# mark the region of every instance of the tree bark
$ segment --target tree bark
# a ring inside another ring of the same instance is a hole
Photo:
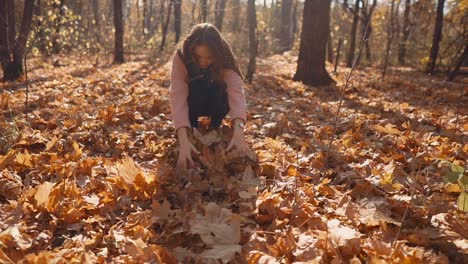
[[[195,2],[194,0],[192,4],[191,17],[191,25],[194,25],[196,20],[195,19],[195,12],[197,5],[197,4],[199,1],[200,0],[195,0]]]
[[[410,24],[409,16],[411,8],[411,0],[406,0],[405,5],[404,15],[403,22],[403,29],[402,36],[400,40],[399,49],[398,60],[399,64],[404,65],[406,62],[406,51],[411,27]]]
[[[114,63],[123,63],[124,61],[123,37],[124,32],[123,23],[123,11],[122,0],[113,0],[114,6],[114,17],[115,37],[114,58]]]
[[[448,81],[453,81],[455,78],[459,70],[464,63],[467,63],[468,55],[468,42],[465,42],[465,47],[463,52],[458,59],[458,60],[454,68],[450,73],[448,77]]]
[[[443,13],[445,0],[438,0],[437,11],[434,31],[432,44],[429,61],[427,68],[427,73],[429,74],[433,74],[435,70],[436,62],[438,55],[439,49],[439,45],[442,38],[443,17]]]
[[[216,0],[215,13],[215,25],[219,31],[222,31],[223,22],[224,18],[225,9],[227,0]]]
[[[22,20],[19,35],[10,36],[12,29],[10,27],[15,27],[15,24],[10,24],[10,22],[14,22],[15,18],[11,18],[9,14],[7,14],[7,18],[6,29],[5,24],[1,23],[0,26],[0,37],[1,42],[0,46],[2,46],[1,56],[3,75],[3,80],[17,80],[23,73],[23,59],[25,54],[27,41],[31,28],[34,6],[34,0],[25,0]],[[5,5],[0,4],[0,15],[4,15],[4,13],[9,11],[4,7],[14,8],[14,3],[9,2]],[[11,37],[16,38],[13,46],[9,46],[7,51],[4,47],[5,43],[12,44],[8,42]]]
[[[92,2],[92,6],[94,18],[95,24],[94,32],[95,34],[95,38],[98,44],[101,43],[101,39],[100,34],[101,33],[100,26],[100,21],[98,0],[93,0]]]
[[[233,26],[232,30],[235,32],[240,32],[241,25],[241,21],[240,17],[241,13],[241,7],[240,9],[241,1],[239,0],[233,0],[232,5],[233,3],[233,15],[234,17]]]
[[[282,0],[281,5],[281,17],[280,40],[280,45],[279,52],[283,52],[287,51],[291,49],[292,37],[292,19],[293,1],[291,0]]]
[[[372,23],[372,18],[373,12],[377,4],[377,0],[373,0],[373,2],[370,8],[368,8],[368,3],[367,1],[363,1],[362,14],[362,19],[361,28],[364,35],[362,41],[364,41],[364,45],[366,57],[368,63],[371,64],[371,57],[370,38],[373,30]],[[358,54],[357,64],[360,64],[361,57],[362,55],[362,51]]]
[[[16,27],[15,6],[15,1],[13,0],[6,0],[7,9],[7,13],[6,17],[8,25],[7,31],[8,33],[7,38],[8,36],[8,45],[10,52],[11,52],[15,44],[16,32]]]
[[[257,37],[257,20],[256,15],[255,0],[248,0],[248,10],[247,10],[249,30],[249,62],[247,67],[246,80],[250,83],[252,82],[253,76],[255,72],[256,66],[257,47],[258,42]]]
[[[54,11],[58,13],[58,16],[56,17],[54,22],[55,32],[52,39],[52,53],[56,54],[60,53],[61,49],[60,40],[59,42],[60,36],[60,31],[62,24],[62,19],[64,16],[64,10],[65,0],[59,0],[59,3],[55,2],[54,2],[53,6],[55,10]]]
[[[175,39],[175,43],[178,43],[181,35],[181,12],[182,0],[173,0],[174,8],[174,23]]]
[[[163,35],[160,47],[160,51],[162,51],[164,48],[165,42],[167,35],[168,26],[170,22],[170,17],[172,8],[172,4],[173,4],[172,0],[170,0],[169,3],[167,15],[166,20],[163,27],[163,31],[162,33]]]
[[[329,34],[330,12],[331,0],[305,0],[301,37],[297,69],[293,79],[296,81],[300,81],[308,85],[328,85],[334,82],[325,69],[326,49],[327,39]]]
[[[350,35],[350,44],[349,49],[346,66],[348,67],[352,67],[353,62],[355,53],[356,40],[357,30],[359,19],[359,8],[360,0],[356,0],[353,12],[353,18],[352,27]]]
[[[294,39],[297,32],[298,17],[297,13],[298,9],[299,0],[295,0],[292,16],[292,39],[293,43],[291,44],[294,44]]]
[[[143,6],[143,10],[142,13],[143,17],[142,22],[142,34],[146,39],[146,36],[148,32],[148,25],[149,27],[148,18],[148,2],[147,0],[143,0],[142,2]]]
[[[207,22],[208,10],[208,5],[207,0],[201,0],[201,17],[200,22],[204,22],[203,23]]]
[[[333,52],[333,48],[331,34],[329,34],[327,41],[327,61],[331,63],[333,63],[334,59],[333,54],[334,56]]]
[[[382,81],[383,81],[386,75],[389,59],[391,51],[391,48],[394,36],[394,23],[395,15],[394,17],[395,9],[395,0],[391,0],[391,7],[389,13],[390,20],[388,24],[386,50],[382,74]]]

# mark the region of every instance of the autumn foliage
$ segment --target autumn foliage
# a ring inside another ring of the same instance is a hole
[[[381,82],[377,69],[356,70],[346,91],[344,81],[349,69],[338,68],[335,87],[309,87],[291,80],[297,57],[287,54],[259,60],[256,79],[246,87],[249,116],[245,132],[253,153],[246,158],[224,150],[232,133],[227,127],[214,131],[200,130],[191,138],[201,153],[196,159],[196,166],[185,173],[176,168],[177,146],[169,115],[167,66],[138,62],[92,67],[94,62],[72,56],[59,58],[63,65],[54,67],[49,63],[34,59],[30,76],[29,113],[24,115],[26,93],[22,83],[0,84],[0,263],[364,263],[466,263],[468,259],[466,182],[467,138],[468,124],[466,91],[461,84],[449,83],[401,68],[389,73],[385,82]],[[341,96],[343,101],[335,124]]]

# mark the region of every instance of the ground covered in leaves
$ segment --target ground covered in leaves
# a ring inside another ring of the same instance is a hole
[[[292,81],[296,58],[287,54],[259,60],[258,75],[253,84],[245,86],[249,113],[246,133],[253,154],[245,157],[224,150],[232,132],[226,127],[216,131],[196,131],[192,140],[202,154],[196,158],[196,166],[186,173],[175,168],[177,146],[169,116],[167,65],[149,64],[145,61],[135,61],[116,66],[108,64],[96,66],[92,58],[74,57],[31,61],[29,95],[22,83],[2,83],[0,89],[0,263],[357,263],[468,263],[468,235],[467,214],[462,211],[463,185],[447,183],[447,176],[465,172],[468,148],[468,94],[462,83],[447,83],[436,77],[428,77],[409,69],[395,69],[382,83],[377,68],[360,69],[353,74],[348,88],[344,90],[348,69],[342,68],[334,75],[338,85],[331,87],[308,87]],[[29,101],[28,116],[24,116],[26,95]],[[341,95],[344,99],[337,119]]]

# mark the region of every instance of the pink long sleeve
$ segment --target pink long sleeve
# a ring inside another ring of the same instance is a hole
[[[182,60],[178,55],[174,55],[172,60],[171,79],[170,91],[171,113],[175,129],[186,126],[190,127],[188,111],[188,72]],[[226,69],[224,72],[224,80],[227,86],[228,101],[230,108],[230,112],[229,114],[232,119],[240,118],[246,121],[246,104],[243,86],[243,82],[240,76],[234,71],[230,69]]]
[[[171,72],[170,98],[171,108],[171,114],[174,125],[176,129],[186,126],[186,127],[190,127],[189,117],[188,110],[188,73],[184,64],[180,57],[176,53],[173,57]]]

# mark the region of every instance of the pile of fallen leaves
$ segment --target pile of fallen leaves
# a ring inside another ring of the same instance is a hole
[[[344,80],[349,69],[341,68],[334,77],[339,82],[334,87],[308,87],[291,80],[296,58],[287,54],[260,60],[256,80],[245,87],[249,112],[246,134],[254,154],[245,157],[225,150],[232,132],[226,127],[214,131],[196,130],[191,138],[200,153],[194,167],[185,172],[176,168],[177,145],[169,115],[168,90],[168,68],[137,61],[117,66],[107,65],[95,67],[91,58],[60,58],[60,65],[35,59],[31,64],[28,116],[24,115],[26,93],[23,83],[0,84],[0,259],[0,263],[59,263],[68,262],[91,263],[246,263],[463,263],[468,261],[468,227],[464,204],[468,129],[467,93],[462,84],[450,83],[404,69],[397,69],[382,83],[377,69],[364,69],[356,72],[347,90],[343,92]],[[335,120],[340,102],[340,94],[345,94],[335,131]]]

